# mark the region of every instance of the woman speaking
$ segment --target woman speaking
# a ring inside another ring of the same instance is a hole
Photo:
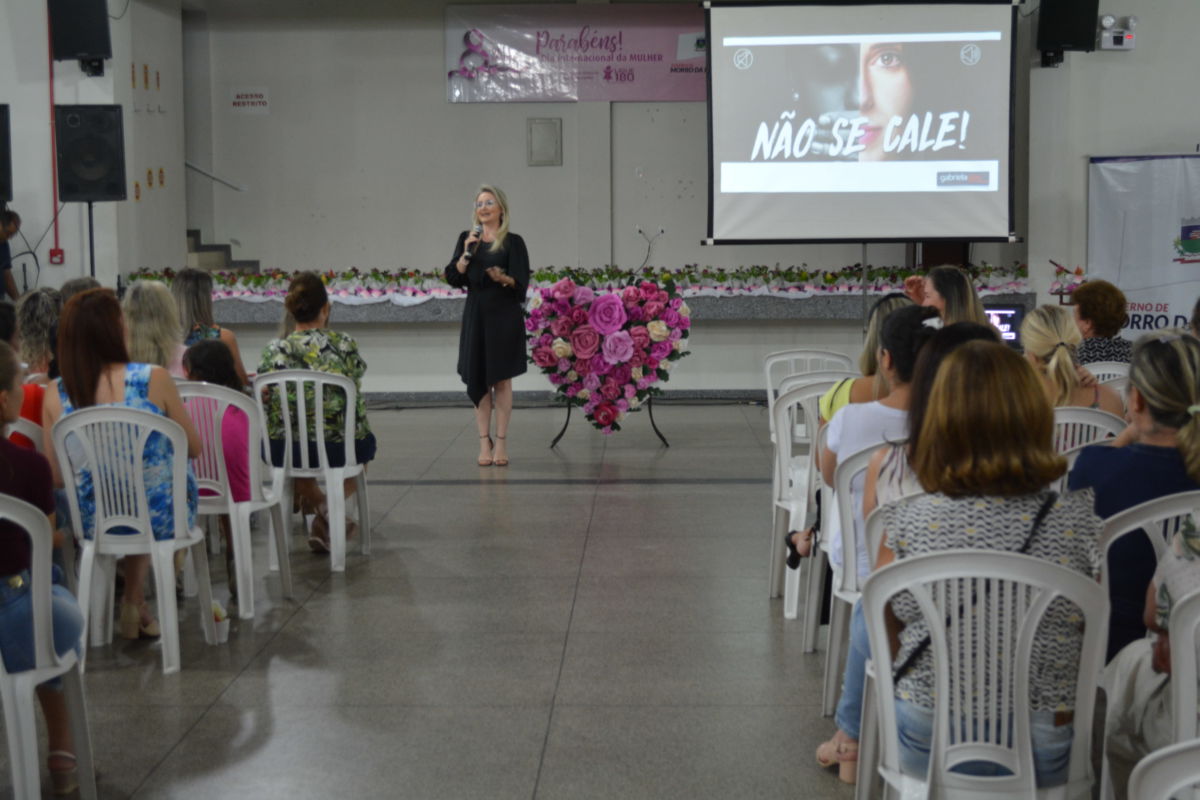
[[[528,255],[523,238],[509,231],[509,216],[506,198],[500,190],[490,186],[482,186],[475,200],[472,230],[459,234],[452,261],[445,267],[445,278],[450,285],[468,289],[462,322],[457,370],[474,405],[480,442],[479,466],[508,466],[506,441],[512,408],[512,378],[526,372],[526,355],[523,304],[529,279]],[[494,408],[496,419],[494,442],[491,433],[491,417]]]

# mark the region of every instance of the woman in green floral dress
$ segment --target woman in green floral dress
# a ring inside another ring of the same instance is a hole
[[[281,370],[308,369],[346,376],[354,381],[356,386],[354,449],[356,462],[364,464],[373,460],[376,450],[376,440],[367,420],[361,382],[366,366],[352,337],[327,328],[331,307],[324,284],[319,276],[312,272],[298,273],[291,282],[285,304],[288,311],[296,320],[295,330],[285,337],[273,340],[264,348],[258,371],[260,375]],[[294,496],[303,514],[316,514],[309,545],[318,552],[328,551],[328,526],[326,498],[314,479],[299,479],[294,480]],[[345,465],[344,419],[347,412],[345,395],[335,390],[326,389],[324,399],[326,451],[330,466]],[[282,412],[274,395],[266,406],[268,435],[270,440],[272,461],[277,467],[283,465],[285,448]],[[318,457],[310,423],[308,434],[310,463],[315,463]],[[355,480],[347,479],[344,489],[347,498],[355,492]],[[305,397],[306,408],[312,409],[315,405],[313,396]],[[294,440],[297,434],[295,414],[292,414]],[[294,466],[300,464],[299,453],[293,453]],[[351,535],[352,527],[348,520],[347,535]]]

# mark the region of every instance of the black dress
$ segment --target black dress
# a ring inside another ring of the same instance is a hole
[[[457,371],[466,385],[469,398],[476,407],[493,384],[526,373],[527,365],[523,306],[529,279],[529,262],[525,243],[519,235],[508,233],[502,249],[493,253],[490,243],[479,241],[465,273],[459,273],[455,264],[462,254],[467,234],[465,230],[459,235],[453,257],[444,272],[450,286],[467,288],[467,295],[462,321]],[[485,271],[496,265],[516,281],[516,285],[510,289],[492,280]]]

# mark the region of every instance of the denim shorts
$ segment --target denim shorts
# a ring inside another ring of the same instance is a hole
[[[5,668],[10,673],[26,671],[35,667],[36,662],[33,643],[32,606],[29,588],[30,576],[28,570],[19,573],[25,584],[17,589],[9,586],[7,578],[0,578],[0,648]],[[60,585],[62,574],[58,567],[53,567],[54,583],[51,594],[52,625],[55,651],[61,656],[73,649],[79,654],[84,621],[76,600],[66,587]]]

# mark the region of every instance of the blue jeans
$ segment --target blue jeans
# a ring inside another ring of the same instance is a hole
[[[1067,781],[1073,732],[1073,724],[1054,726],[1055,713],[1051,711],[1031,711],[1030,715],[1033,755],[1037,787],[1060,785]],[[933,712],[898,698],[895,701],[900,750],[900,767],[905,774],[923,778],[927,772],[932,736]],[[962,763],[952,771],[960,774],[985,776],[1010,774],[1008,770],[1000,765],[984,761]]]
[[[866,662],[871,658],[866,625],[860,601],[855,603],[851,617],[847,658],[844,670],[841,696],[837,706],[835,720],[839,729],[854,740],[859,739],[862,712]]]
[[[6,670],[11,673],[29,670],[36,666],[33,642],[32,607],[29,591],[29,571],[20,573],[26,584],[19,588],[12,588],[4,581],[0,581],[0,650]],[[51,614],[55,652],[62,655],[73,649],[80,653],[81,634],[83,630],[83,618],[75,597],[63,586],[59,585],[62,573],[54,566],[54,583],[51,594]]]

